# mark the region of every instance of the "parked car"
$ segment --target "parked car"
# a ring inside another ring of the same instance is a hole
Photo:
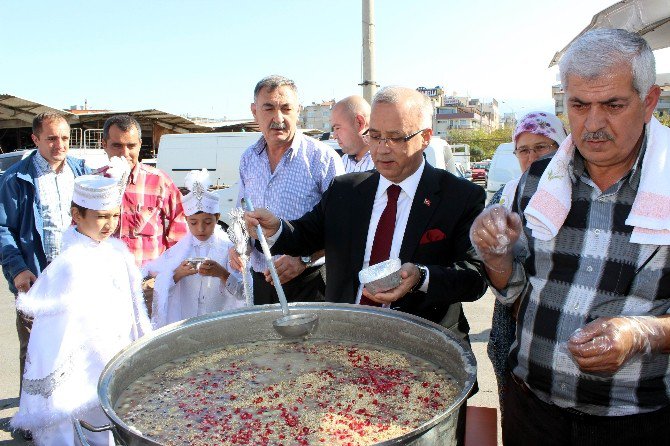
[[[483,163],[473,163],[471,166],[471,176],[472,174],[471,180],[474,182],[487,182],[487,172],[486,168],[487,166]]]
[[[0,172],[4,173],[7,169],[19,161],[27,157],[32,153],[34,149],[25,149],[21,150],[0,154]]]

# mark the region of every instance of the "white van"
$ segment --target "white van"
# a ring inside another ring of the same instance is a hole
[[[106,153],[102,148],[90,149],[92,148],[84,149],[70,148],[68,151],[68,155],[77,158],[86,160],[85,161],[86,166],[93,170],[100,168],[109,164],[109,158]]]
[[[218,188],[215,192],[219,195],[220,203],[221,220],[229,225],[229,212],[235,205],[238,197],[239,187],[239,164],[242,153],[260,138],[261,132],[225,132],[215,133],[166,134],[161,137],[156,163],[156,167],[166,173],[178,187],[185,187],[184,180],[189,171],[206,168],[210,173],[210,178],[214,186]]]
[[[432,136],[429,144],[424,151],[426,161],[434,167],[446,170],[459,177],[451,147],[446,141],[438,137]]]
[[[470,146],[467,144],[455,144],[451,146],[451,150],[453,154],[454,160],[455,163],[460,165],[463,171],[470,171]]]
[[[506,183],[510,180],[515,178],[521,175],[521,169],[517,158],[513,152],[515,148],[514,143],[510,142],[500,144],[493,155],[488,174],[487,188],[487,201]]]

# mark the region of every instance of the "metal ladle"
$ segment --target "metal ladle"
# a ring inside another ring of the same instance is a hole
[[[285,338],[298,338],[307,336],[315,329],[318,324],[318,316],[315,314],[290,314],[288,304],[270,252],[270,250],[261,227],[256,225],[258,239],[260,243],[272,277],[274,285],[278,295],[283,316],[273,322],[273,326],[279,335]],[[242,198],[241,202],[242,206],[246,211],[253,212],[254,210],[253,204],[249,198]]]

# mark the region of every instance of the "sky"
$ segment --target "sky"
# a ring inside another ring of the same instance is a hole
[[[214,118],[239,119],[251,117],[250,108],[255,83],[268,74],[281,74],[296,81],[302,105],[361,93],[361,0],[253,0],[249,1],[207,0],[117,0],[104,2],[97,0],[0,0],[0,94],[10,94],[59,108],[88,103],[88,109],[128,110],[157,109],[176,114]],[[554,111],[550,87],[557,82],[558,68],[547,69],[552,57],[586,27],[595,13],[613,4],[615,0],[404,0],[375,0],[376,82],[381,85],[442,86],[449,93],[498,100],[500,112],[520,115],[532,110]],[[656,51],[657,72],[670,72],[670,49]]]

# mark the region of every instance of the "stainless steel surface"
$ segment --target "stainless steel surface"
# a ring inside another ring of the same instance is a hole
[[[299,315],[299,317],[289,317],[288,303],[275,267],[269,247],[260,225],[256,227],[258,239],[260,243],[269,269],[272,277],[274,286],[277,292],[283,314],[282,321],[277,320],[273,324],[273,328],[284,338],[303,337],[311,332],[317,326],[318,316],[313,314],[305,315]],[[248,211],[253,212],[254,208],[253,204],[249,198],[244,197],[240,200],[243,208]]]
[[[470,348],[444,328],[423,319],[393,310],[345,304],[291,304],[301,312],[317,314],[320,328],[312,334],[312,339],[332,339],[354,342],[363,342],[401,350],[420,357],[445,369],[459,383],[460,393],[452,405],[441,414],[408,434],[377,445],[399,444],[419,446],[428,445],[455,445],[456,420],[459,408],[465,400],[473,385],[476,377],[476,364],[474,356]],[[257,341],[281,339],[271,324],[283,314],[277,305],[271,305],[211,314],[166,326],[149,336],[135,342],[114,357],[107,365],[101,376],[98,391],[103,410],[118,429],[119,435],[130,445],[154,445],[161,444],[132,429],[117,416],[113,409],[114,404],[127,386],[148,372],[162,364],[192,353],[226,345]]]
[[[318,316],[315,314],[289,314],[291,315],[281,317],[273,322],[273,325],[276,331],[286,338],[303,338],[307,336],[315,330],[318,324]]]
[[[189,257],[191,258],[187,258],[187,260],[194,269],[198,270],[202,264],[203,263],[208,260],[210,260],[206,257]]]
[[[91,432],[99,432],[110,431],[115,436],[114,438],[120,441],[122,441],[117,438],[114,425],[110,424],[105,425],[101,426],[94,426],[84,421],[72,417],[73,428],[74,432],[74,442],[75,446],[91,446],[84,432],[84,428],[85,429]],[[123,442],[115,442],[118,444],[123,444]]]

